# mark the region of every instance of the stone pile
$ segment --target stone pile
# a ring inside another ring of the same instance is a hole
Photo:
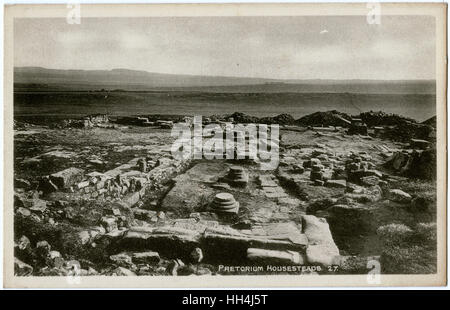
[[[122,200],[126,205],[131,206],[137,203],[145,194],[147,188],[160,184],[168,180],[173,176],[185,169],[190,162],[187,160],[183,161],[167,158],[158,158],[156,167],[149,171],[148,170],[147,160],[143,158],[136,158],[111,170],[102,173],[96,172],[85,174],[83,170],[76,168],[70,168],[40,179],[39,189],[45,194],[61,190],[75,192],[81,194],[83,199],[93,199]]]
[[[278,170],[278,175],[281,180],[290,186],[298,188],[301,195],[304,184],[344,189],[351,183],[370,188],[377,185],[383,187],[387,184],[385,175],[376,169],[375,161],[371,154],[365,151],[355,151],[336,153],[327,146],[317,144],[316,148],[305,148],[298,150],[289,150],[289,156],[284,156],[283,161],[284,165],[280,166]],[[302,169],[297,169],[301,165]]]
[[[315,185],[324,185],[329,176],[326,176],[324,163],[331,167],[333,166],[329,159],[327,154],[315,150],[312,154],[312,157],[308,160],[303,162],[303,167],[308,170],[310,170],[310,180],[314,182]]]
[[[379,180],[383,177],[382,173],[375,169],[375,165],[371,161],[371,156],[364,152],[358,154],[352,153],[346,163],[345,168],[346,166],[347,180],[350,182],[367,186],[377,185],[381,181]]]
[[[310,176],[311,181],[315,181],[313,182],[317,185],[323,185],[325,180],[324,177],[324,166],[320,164],[317,164],[312,166]]]

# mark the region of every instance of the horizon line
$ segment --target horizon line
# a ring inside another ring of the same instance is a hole
[[[41,69],[49,70],[70,71],[107,71],[111,72],[117,70],[131,71],[144,73],[155,74],[169,75],[178,76],[205,77],[227,78],[244,79],[256,79],[278,81],[388,81],[392,82],[399,81],[436,81],[436,78],[432,79],[378,79],[362,78],[352,79],[318,78],[280,78],[258,77],[242,77],[238,76],[216,75],[201,75],[197,74],[177,73],[156,72],[152,71],[141,70],[124,68],[102,69],[68,69],[50,68],[38,66],[13,66],[14,69],[34,68]]]

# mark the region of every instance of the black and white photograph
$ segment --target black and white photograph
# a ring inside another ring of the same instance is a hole
[[[446,284],[446,6],[442,4],[357,4],[102,5],[17,5],[5,8],[5,94],[4,260],[4,277],[9,287],[69,287],[102,286],[176,287],[181,285],[207,287],[343,285],[378,286],[437,286]]]

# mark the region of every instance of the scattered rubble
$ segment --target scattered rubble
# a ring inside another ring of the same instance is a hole
[[[118,123],[129,126],[139,126],[148,145],[115,142],[115,136],[108,145],[115,157],[101,154],[101,149],[86,148],[83,152],[67,148],[47,148],[21,160],[14,182],[15,246],[15,274],[20,275],[67,275],[77,269],[82,276],[97,275],[135,276],[144,275],[188,275],[221,274],[217,267],[224,264],[338,266],[343,273],[366,273],[367,267],[362,262],[369,257],[388,264],[387,270],[393,270],[394,252],[387,252],[375,246],[371,253],[359,248],[358,239],[376,239],[378,243],[395,244],[409,241],[408,236],[416,234],[424,242],[433,236],[433,225],[413,225],[417,217],[429,222],[436,199],[402,185],[403,178],[416,178],[421,182],[435,178],[436,156],[432,140],[415,137],[402,145],[385,139],[386,126],[411,125],[410,121],[380,114],[364,114],[352,116],[333,111],[319,112],[296,121],[287,115],[264,118],[256,118],[240,113],[219,117],[210,117],[207,122],[245,123],[254,122],[290,125],[282,129],[280,141],[280,164],[275,170],[261,171],[253,161],[203,160],[176,160],[171,155],[168,134],[173,123],[181,120],[190,125],[191,118],[173,118],[143,116],[115,121],[101,115],[89,119],[88,125],[94,138],[97,130],[112,131],[100,124]],[[34,176],[24,175],[22,163],[32,159],[42,165],[50,163],[54,170]],[[147,138],[152,129],[165,133],[160,139]],[[125,140],[134,134],[135,127],[121,130]],[[297,125],[308,126],[313,130],[302,129]]]
[[[349,115],[333,110],[334,111],[322,112],[316,112],[312,114],[303,117],[295,121],[297,124],[303,126],[339,126],[348,127],[351,118]]]

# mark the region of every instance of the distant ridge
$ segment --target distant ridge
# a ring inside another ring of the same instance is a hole
[[[167,90],[214,92],[299,92],[306,93],[310,92],[351,93],[373,93],[428,94],[435,94],[435,81],[429,80],[393,80],[389,81],[379,80],[323,80],[319,79],[309,80],[252,78],[240,77],[184,75],[146,72],[148,71],[124,69],[100,70],[71,70],[49,69],[38,67],[14,67],[14,82],[16,91],[24,91],[32,89],[51,90],[92,90],[105,89],[109,90],[120,89],[126,91]]]

